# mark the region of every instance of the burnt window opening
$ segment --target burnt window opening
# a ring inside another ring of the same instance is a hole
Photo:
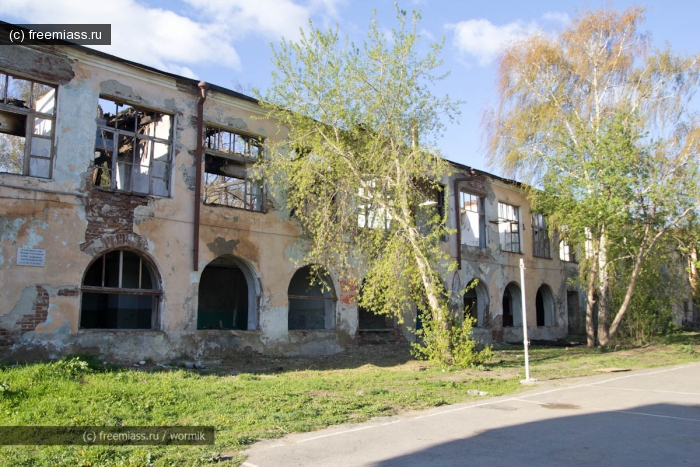
[[[203,269],[199,285],[198,302],[197,329],[252,330],[256,329],[256,312],[257,296],[255,290],[254,277],[250,269],[242,262],[230,256],[218,257]]]
[[[554,326],[554,304],[552,292],[548,285],[544,284],[538,289],[536,296],[536,316],[537,326]]]
[[[505,327],[522,326],[521,292],[520,288],[516,283],[511,283],[506,286],[503,295],[502,303],[503,321],[503,326]]]
[[[158,307],[162,293],[152,266],[147,260],[138,254],[127,250],[116,250],[101,255],[92,263],[86,272],[82,287],[82,298],[80,324],[80,329],[156,329],[158,325]]]
[[[460,221],[461,243],[464,245],[486,248],[486,227],[485,204],[485,198],[466,192],[460,192]]]
[[[540,213],[534,213],[532,216],[533,252],[533,256],[543,258],[551,258],[550,242],[548,229],[544,215]]]
[[[331,279],[326,271],[313,271],[310,265],[297,270],[290,282],[288,293],[289,306],[288,315],[288,330],[332,330],[335,326],[335,319],[336,297]]]
[[[94,152],[93,185],[102,188],[130,193],[147,194],[168,197],[171,191],[173,116],[167,114],[109,100],[100,97],[97,110],[97,128]]]
[[[521,253],[520,240],[520,216],[519,207],[499,202],[498,205],[498,221],[500,248],[503,251]]]
[[[43,178],[51,178],[53,166],[53,142],[55,129],[56,87],[31,80],[0,73],[0,172]]]
[[[225,206],[261,212],[264,206],[262,181],[257,175],[254,165],[263,154],[263,139],[222,129],[207,127],[205,137],[204,204]]]
[[[382,314],[378,314],[360,305],[362,295],[365,289],[364,286],[365,282],[364,279],[360,287],[358,295],[358,331],[372,331],[393,330],[396,325],[395,317]]]

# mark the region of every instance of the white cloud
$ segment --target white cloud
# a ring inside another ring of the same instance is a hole
[[[514,22],[501,26],[497,26],[485,19],[473,19],[446,26],[455,31],[454,43],[461,52],[475,56],[481,65],[489,65],[503,47],[509,43],[526,37],[533,34],[541,33],[540,29],[533,23],[525,24],[519,21]]]
[[[184,0],[189,4],[205,14],[214,17],[217,21],[227,25],[232,34],[237,37],[253,33],[260,34],[277,41],[281,36],[295,41],[299,36],[300,28],[305,28],[308,24],[308,19],[317,12],[323,16],[337,17],[337,6],[345,0],[308,0],[306,6],[298,4],[291,0]]]
[[[567,13],[555,12],[548,12],[543,15],[543,19],[549,21],[558,22],[564,25],[568,24],[570,22],[570,18]]]
[[[82,23],[111,23],[111,46],[94,46],[94,48],[120,57],[167,71],[195,77],[189,66],[206,63],[214,63],[235,69],[240,69],[240,58],[231,43],[225,26],[214,22],[210,23],[198,22],[170,11],[157,8],[150,8],[132,0],[121,0],[117,3],[88,0],[55,0],[51,2],[28,2],[24,0],[3,0],[0,4],[0,14],[6,17],[19,18],[28,23],[40,24],[45,23],[61,24]]]

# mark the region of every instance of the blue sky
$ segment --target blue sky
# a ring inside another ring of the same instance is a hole
[[[396,24],[393,1],[335,0],[120,0],[110,1],[88,0],[1,0],[0,5],[0,20],[17,23],[112,23],[112,46],[94,47],[117,56],[233,89],[245,91],[253,87],[263,90],[270,84],[272,67],[270,45],[282,36],[293,39],[310,18],[318,26],[331,27],[337,24],[341,33],[358,42],[362,40],[375,8],[381,26],[388,30]],[[551,34],[562,28],[577,12],[606,5],[619,10],[635,4],[647,7],[646,20],[642,29],[651,33],[654,45],[660,47],[668,43],[677,54],[697,54],[700,50],[700,36],[697,32],[700,4],[697,0],[633,1],[570,1],[534,0],[528,1],[441,1],[416,0],[399,2],[404,10],[420,9],[423,18],[419,27],[425,44],[446,37],[443,50],[444,70],[451,74],[434,89],[435,93],[463,101],[459,122],[449,126],[437,146],[448,159],[485,170],[489,170],[482,145],[480,123],[483,110],[496,104],[495,82],[496,70],[494,59],[500,46],[508,41],[538,31]]]

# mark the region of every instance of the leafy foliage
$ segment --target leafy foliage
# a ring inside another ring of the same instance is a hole
[[[513,175],[521,174],[535,188],[530,193],[534,208],[547,215],[548,221],[570,245],[580,245],[584,253],[580,267],[581,281],[587,288],[587,324],[588,346],[594,345],[593,306],[597,300],[599,311],[598,342],[606,346],[629,308],[641,273],[650,255],[658,249],[662,239],[679,227],[700,207],[700,157],[700,129],[696,114],[689,110],[688,102],[696,90],[700,76],[700,57],[677,57],[668,50],[650,50],[649,36],[638,32],[643,16],[643,8],[632,8],[619,12],[608,9],[583,12],[556,38],[534,36],[512,45],[501,56],[499,72],[500,107],[486,115],[492,162]],[[616,302],[614,318],[610,320],[612,279],[619,267],[628,271],[622,300]]]
[[[437,197],[447,195],[447,187],[440,185],[443,176],[449,173],[449,166],[431,145],[443,130],[442,117],[453,118],[457,113],[457,103],[446,97],[438,98],[431,93],[431,85],[442,77],[434,73],[441,63],[437,58],[442,44],[431,44],[424,54],[419,54],[418,13],[414,13],[409,27],[406,12],[397,9],[398,27],[387,37],[374,18],[367,39],[361,46],[339,39],[337,30],[324,32],[311,26],[309,33],[302,32],[299,42],[282,41],[274,52],[277,71],[273,73],[273,83],[263,101],[280,126],[280,133],[287,139],[273,146],[259,166],[267,183],[278,193],[277,202],[286,207],[302,228],[305,255],[299,262],[340,272],[345,283],[357,285],[364,276],[360,305],[375,313],[398,317],[400,322],[416,305],[427,318],[446,325],[449,313],[440,275],[455,268],[454,262],[440,247],[440,239],[448,233],[443,212],[439,212]]]

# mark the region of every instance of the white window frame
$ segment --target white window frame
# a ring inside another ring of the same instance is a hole
[[[460,191],[460,219],[457,221],[460,222],[461,242],[464,245],[485,248],[487,247],[487,240],[486,235],[487,231],[486,226],[485,197],[473,194],[467,191]],[[464,227],[466,224],[462,221],[465,217],[469,219],[469,213],[478,214],[478,245],[474,244],[465,243]]]
[[[551,259],[551,245],[548,228],[545,216],[540,213],[532,213],[532,229],[533,251],[533,256],[547,259]]]
[[[500,250],[515,253],[522,253],[521,242],[520,215],[520,207],[501,202],[498,202],[498,222]]]

